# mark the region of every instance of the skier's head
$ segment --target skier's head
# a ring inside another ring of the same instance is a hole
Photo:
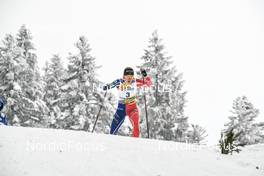
[[[0,112],[4,107],[5,103],[6,103],[4,98],[0,96]]]
[[[134,70],[130,67],[126,67],[124,70],[124,74],[123,75],[124,79],[128,82],[132,81],[133,78],[134,80]]]
[[[130,67],[126,67],[124,70],[124,76],[127,75],[132,75],[133,77],[134,73],[134,70]]]

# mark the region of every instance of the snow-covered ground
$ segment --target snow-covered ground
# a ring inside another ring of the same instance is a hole
[[[212,147],[198,146],[172,142],[116,136],[75,131],[31,128],[0,126],[0,176],[19,176],[23,175],[32,176],[95,176],[99,175],[114,176],[131,176],[135,175],[146,176],[164,176],[168,175],[187,176],[264,176],[264,145],[255,145],[244,148],[242,152],[238,154],[230,155],[222,155]]]

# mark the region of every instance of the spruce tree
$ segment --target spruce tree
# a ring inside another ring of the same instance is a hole
[[[149,114],[149,118],[150,134],[151,138],[158,139],[181,141],[185,141],[187,139],[188,119],[184,114],[184,107],[186,102],[185,97],[186,92],[182,90],[183,86],[182,74],[178,73],[176,68],[173,64],[172,57],[168,56],[163,45],[161,40],[156,31],[154,31],[151,38],[150,38],[148,47],[145,50],[143,57],[140,59],[144,62],[138,67],[146,69],[149,76],[151,76],[153,82],[153,86],[145,91],[140,91],[140,96],[142,93],[146,93],[147,99],[147,106]],[[141,116],[141,134],[146,137],[145,111],[142,107],[144,107],[143,100],[141,96],[139,100]]]
[[[37,65],[37,57],[35,53],[32,41],[32,37],[30,31],[23,25],[19,30],[16,39],[11,35],[7,35],[3,41],[3,46],[1,46],[1,62],[1,74],[0,72],[1,80],[1,85],[0,92],[7,100],[6,113],[8,116],[10,125],[35,126],[39,126],[44,118],[48,110],[45,104],[42,100],[43,92],[41,79]]]
[[[91,50],[90,46],[86,37],[81,36],[75,45],[78,50],[78,54],[72,54],[70,53],[68,58],[69,62],[66,75],[62,88],[61,108],[62,114],[61,126],[64,128],[80,130],[91,131],[95,118],[99,110],[100,104],[103,103],[103,93],[99,89],[99,82],[97,78],[96,71],[99,67],[95,64],[95,58],[91,54]]]
[[[238,140],[238,137],[242,134],[240,133],[234,133],[234,129],[232,127],[228,132],[222,133],[221,134],[221,140],[220,138],[219,143],[220,149],[222,154],[232,154],[235,150],[238,154],[241,151],[240,146],[244,146],[240,144],[239,145],[237,138]]]
[[[61,58],[57,55],[53,55],[53,56],[50,60],[50,62],[46,62],[46,64],[44,68],[44,75],[43,79],[44,83],[44,100],[46,104],[49,109],[48,118],[47,116],[46,123],[47,127],[50,127],[59,128],[59,126],[56,122],[60,120],[61,112],[61,93],[62,95],[61,87],[63,84],[63,76],[65,75],[65,71],[62,64]]]
[[[35,48],[32,42],[32,36],[30,31],[23,24],[17,35],[16,40],[17,47],[20,48],[22,57],[26,62],[26,67],[20,74],[20,83],[22,90],[22,94],[23,99],[21,103],[24,112],[22,116],[19,115],[20,125],[27,126],[38,126],[43,120],[47,114],[48,110],[47,106],[43,100],[43,82],[42,82],[37,63],[37,57],[34,52]]]
[[[242,96],[235,99],[233,103],[232,115],[229,118],[230,121],[226,124],[225,123],[226,128],[224,131],[225,135],[233,129],[234,134],[240,134],[238,138],[237,137],[238,144],[242,145],[246,145],[258,143],[261,140],[259,127],[255,121],[255,120],[259,113],[259,110],[254,107],[252,103],[248,100],[246,96]]]
[[[7,101],[7,106],[6,104],[5,112],[7,115],[9,120],[9,124],[12,125],[15,123],[19,124],[19,120],[18,117],[21,117],[25,113],[22,105],[23,99],[23,94],[21,86],[21,76],[24,71],[27,67],[27,64],[25,59],[22,55],[21,50],[17,45],[15,39],[12,35],[8,34],[7,34],[3,40],[2,42],[3,44],[0,48],[0,95],[4,96]]]
[[[259,127],[260,133],[260,139],[261,137],[260,142],[263,143],[264,143],[264,122],[261,122],[256,125]]]
[[[190,131],[188,133],[188,142],[193,143],[200,144],[204,144],[202,143],[206,141],[204,141],[207,136],[208,136],[205,129],[202,127],[201,126],[192,124],[191,127],[192,127]]]

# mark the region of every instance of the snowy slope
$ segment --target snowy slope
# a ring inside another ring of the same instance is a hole
[[[32,176],[89,176],[105,175],[118,176],[131,176],[135,175],[146,176],[164,176],[168,175],[187,176],[259,176],[264,175],[264,145],[256,145],[245,148],[239,155],[227,156],[221,155],[213,148],[162,141],[107,135],[65,130],[59,130],[0,126],[0,176],[19,176],[23,175]],[[255,169],[257,165],[260,169]]]

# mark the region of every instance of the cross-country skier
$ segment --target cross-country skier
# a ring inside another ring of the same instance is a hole
[[[124,121],[126,115],[127,116],[128,116],[133,127],[133,137],[139,137],[139,112],[136,103],[136,93],[137,93],[136,89],[145,85],[147,86],[151,86],[152,84],[151,78],[149,77],[144,69],[141,69],[141,72],[144,77],[144,81],[143,79],[136,79],[134,76],[134,71],[131,67],[127,67],[124,71],[123,78],[119,79],[116,80],[111,83],[104,86],[103,85],[103,90],[107,90],[115,87],[117,88],[119,93],[119,97],[118,106],[116,112],[112,121],[111,126],[110,134],[116,134],[118,130]]]
[[[6,115],[3,113],[1,111],[4,107],[5,103],[6,103],[4,98],[0,97],[0,121],[0,125],[8,125],[8,121]]]

